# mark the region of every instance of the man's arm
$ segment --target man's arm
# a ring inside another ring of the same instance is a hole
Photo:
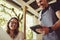
[[[49,27],[44,28],[45,34],[46,34],[53,31],[54,30],[58,29],[60,26],[60,11],[59,9],[56,13],[56,15],[58,18],[59,19],[53,26],[48,28]]]
[[[60,11],[59,9],[56,13],[56,17],[57,16],[59,20],[52,26],[52,29],[55,30],[60,27]]]

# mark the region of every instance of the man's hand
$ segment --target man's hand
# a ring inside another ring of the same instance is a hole
[[[49,28],[45,26],[44,27],[36,29],[36,31],[45,35],[49,33]]]
[[[43,30],[45,35],[49,33],[49,28],[47,27],[43,27],[42,30]]]
[[[42,34],[43,33],[43,29],[41,28],[39,28],[35,30],[37,31],[37,32]]]

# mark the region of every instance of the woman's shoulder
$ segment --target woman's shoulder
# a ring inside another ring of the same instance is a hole
[[[23,36],[25,34],[21,31],[19,31],[18,36]]]
[[[15,39],[15,40],[19,40],[24,39],[24,33],[21,31],[20,30],[18,34]]]

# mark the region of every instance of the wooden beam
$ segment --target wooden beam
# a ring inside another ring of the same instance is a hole
[[[24,26],[24,39],[26,40],[26,15],[27,7],[25,6],[23,6],[23,14]]]

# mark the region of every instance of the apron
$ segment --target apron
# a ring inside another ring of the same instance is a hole
[[[43,12],[41,10],[41,13],[40,12],[41,15],[38,16],[41,16],[41,25],[44,26],[50,27],[57,21],[56,16],[54,13],[53,9],[49,6],[49,8],[42,14],[41,14]],[[58,40],[58,38],[55,32],[55,31],[52,32],[45,35],[43,35],[43,40]],[[39,17],[39,19],[40,19],[40,18]]]

